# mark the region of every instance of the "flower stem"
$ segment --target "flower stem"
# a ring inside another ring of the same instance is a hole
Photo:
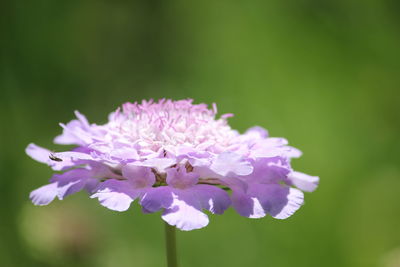
[[[174,226],[170,226],[169,224],[165,222],[165,228],[166,244],[167,264],[168,267],[176,267],[178,266],[177,259],[176,240],[176,229]]]

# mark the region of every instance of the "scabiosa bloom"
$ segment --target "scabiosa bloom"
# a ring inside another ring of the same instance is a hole
[[[231,205],[240,215],[252,218],[259,218],[268,215],[278,219],[284,219],[292,215],[303,203],[303,191],[312,191],[317,187],[319,179],[293,170],[289,161],[301,155],[300,151],[287,145],[286,139],[269,137],[267,131],[260,127],[252,127],[242,135],[228,125],[227,120],[233,114],[225,114],[217,118],[217,109],[215,103],[210,110],[205,104],[193,104],[191,100],[174,101],[163,99],[157,102],[127,103],[109,115],[109,122],[103,125],[90,124],[82,114],[75,112],[77,119],[66,124],[60,124],[64,132],[53,141],[57,144],[77,146],[70,151],[54,153],[31,143],[26,150],[27,154],[37,161],[47,164],[54,170],[59,172],[50,179],[50,183],[32,192],[29,196],[35,205],[47,205],[56,197],[62,199],[81,190],[86,190],[92,198],[97,198],[101,205],[116,211],[126,211],[136,199],[146,214],[162,210],[162,217],[168,224],[173,225],[182,230],[191,230],[204,227],[210,222],[203,209],[215,214],[221,214]],[[226,193],[229,188],[232,194]]]

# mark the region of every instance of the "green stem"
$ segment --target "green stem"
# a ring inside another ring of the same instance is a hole
[[[176,229],[174,226],[170,226],[169,224],[165,222],[165,228],[166,244],[167,264],[168,267],[178,267],[177,259],[176,240],[176,236],[175,231],[176,233]]]

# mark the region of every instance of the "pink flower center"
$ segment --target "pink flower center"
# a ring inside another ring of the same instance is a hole
[[[144,101],[140,104],[136,103],[127,103],[123,105],[122,112],[118,110],[111,115],[111,119],[107,126],[128,142],[133,142],[139,145],[143,149],[148,149],[154,151],[158,151],[162,148],[170,151],[180,145],[207,150],[219,151],[231,145],[233,139],[239,134],[231,129],[226,120],[231,114],[226,114],[216,120],[216,105],[213,105],[213,109],[208,109],[206,104],[192,104],[192,100],[188,100],[172,101],[163,99],[158,102],[148,101]]]

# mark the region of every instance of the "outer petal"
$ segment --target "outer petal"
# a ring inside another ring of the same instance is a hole
[[[83,153],[81,152],[67,151],[65,152],[61,152],[55,153],[55,155],[63,160],[94,160],[92,156],[89,154]]]
[[[263,185],[265,184],[252,184],[249,188],[247,193],[258,201],[262,207],[265,212],[269,214],[273,217],[279,219],[285,219],[291,216],[303,203],[303,193],[299,190],[285,186],[277,184]]]
[[[50,150],[44,148],[31,143],[28,146],[25,150],[26,154],[35,160],[48,165],[54,170],[58,171],[75,165],[77,163],[74,163],[68,160],[58,161],[51,160],[49,157],[52,154]]]
[[[252,173],[253,169],[252,165],[247,161],[242,158],[239,154],[229,152],[225,152],[218,155],[209,168],[216,173],[222,176],[233,175],[248,175]]]
[[[191,152],[180,156],[184,158],[187,158],[189,163],[194,167],[194,172],[198,174],[199,174],[200,177],[214,177],[219,176],[216,173],[209,169],[212,162],[216,155],[208,152]]]
[[[91,180],[90,174],[92,173],[88,169],[79,168],[73,169],[64,173],[54,175],[51,180],[53,182],[57,182],[57,195],[60,200],[64,199],[67,196],[75,193],[83,189],[90,178]]]
[[[245,192],[241,190],[233,190],[232,193],[231,198],[232,200],[232,204],[236,211],[242,216],[252,218],[260,218],[265,216],[266,214],[264,210],[257,199],[245,194]]]
[[[242,178],[244,181],[254,183],[265,183],[263,184],[272,183],[277,183],[281,181],[286,181],[288,175],[291,171],[291,167],[287,164],[286,160],[280,157],[275,157],[273,158],[260,158],[254,161],[253,164],[254,169],[251,174]]]
[[[297,158],[301,156],[301,151],[293,147],[287,146],[288,142],[285,138],[267,138],[257,141],[252,147],[250,155],[253,158],[267,158],[279,156],[284,157],[293,158]]]
[[[167,184],[175,188],[186,188],[194,186],[198,181],[199,176],[197,173],[191,172],[185,172],[187,171],[183,168],[178,169],[176,168],[171,169],[173,168],[167,170],[167,176],[166,180]]]
[[[187,231],[201,228],[206,226],[209,221],[207,215],[201,212],[203,202],[206,209],[208,205],[204,202],[208,201],[205,194],[199,197],[199,193],[205,188],[200,187],[198,191],[193,189],[197,186],[186,189],[177,189],[167,186],[160,186],[162,187],[153,188],[147,192],[142,199],[140,204],[141,204],[145,212],[155,212],[163,208],[164,210],[162,217],[165,221],[171,225],[173,225],[182,230]],[[215,207],[215,211],[225,208],[225,203],[219,204]],[[223,205],[221,209],[219,205]],[[208,208],[213,209],[209,206]]]
[[[43,163],[48,164],[49,160],[50,151],[46,149],[32,143],[30,144],[29,144],[25,151],[31,158],[39,162]]]
[[[198,201],[195,197],[188,194],[181,193],[181,194],[173,192],[172,197],[173,195],[173,201],[170,207],[163,212],[162,218],[169,224],[175,226],[180,229],[184,231],[188,231],[205,227],[209,222],[208,216],[201,211],[200,203]]]
[[[141,162],[137,162],[131,163],[137,166],[139,166],[155,168],[158,172],[163,173],[165,172],[165,169],[175,164],[176,163],[176,159],[168,158],[152,158]]]
[[[249,146],[250,147],[256,143],[257,141],[262,140],[268,137],[268,131],[265,129],[259,126],[254,126],[256,127],[249,128],[244,134],[237,136],[238,142],[243,143]]]
[[[95,191],[99,184],[99,180],[95,179],[88,179],[84,187],[85,190],[90,194],[92,194],[96,192],[97,191]]]
[[[307,192],[311,192],[315,190],[317,187],[319,183],[319,177],[315,176],[311,176],[300,172],[293,171],[288,175],[288,179],[298,188],[302,190]]]
[[[57,189],[57,183],[52,183],[47,185],[46,185],[39,188],[35,190],[30,193],[30,198],[33,203],[33,204],[41,206],[46,205],[47,205],[54,200],[54,199],[57,195],[58,190]]]
[[[78,120],[73,120],[66,125],[60,124],[64,129],[62,134],[58,136],[54,139],[54,143],[58,144],[71,145],[69,144],[83,145],[91,143],[92,140],[90,132],[90,126],[85,116],[81,114],[77,111],[74,112]]]
[[[95,193],[90,198],[99,198],[100,204],[112,210],[119,211],[125,211],[129,208],[132,201],[137,198],[140,194],[140,190],[135,190],[129,182],[125,181],[121,181],[113,179],[110,179],[100,184]]]
[[[197,167],[209,167],[209,166],[211,163],[213,156],[214,155],[208,152],[202,152],[190,151],[192,152],[185,153],[181,152],[180,156],[183,156],[187,158],[192,166]]]
[[[163,208],[169,208],[171,205],[173,201],[172,188],[167,186],[159,186],[161,187],[152,188],[145,193],[140,202],[141,205],[145,211],[150,213],[158,211]]]
[[[258,126],[255,126],[250,128],[245,132],[244,136],[245,135],[247,135],[252,137],[255,138],[260,139],[269,137],[268,136],[268,131],[262,127]]]
[[[151,187],[155,182],[155,177],[154,173],[152,173],[151,169],[146,167],[135,166],[134,164],[129,164],[122,167],[122,175],[130,181],[135,188],[140,188]]]
[[[207,185],[197,185],[189,189],[199,201],[201,205],[201,208],[206,209],[215,214],[223,214],[226,209],[230,206],[231,202],[229,195],[222,189],[215,186]]]
[[[232,193],[232,201],[234,207],[240,215],[252,218],[260,218],[268,214],[277,219],[285,219],[292,215],[303,203],[303,193],[299,190],[278,184],[251,184],[246,192],[237,190]]]
[[[111,150],[110,153],[111,157],[120,158],[118,159],[127,160],[135,160],[139,159],[139,156],[137,150],[133,148],[129,147],[121,147],[123,148],[119,148]]]

